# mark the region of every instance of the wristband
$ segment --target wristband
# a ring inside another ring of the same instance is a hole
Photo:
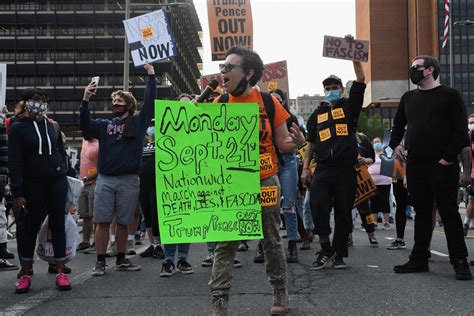
[[[306,146],[307,144],[306,140],[302,145],[298,146],[298,150]]]

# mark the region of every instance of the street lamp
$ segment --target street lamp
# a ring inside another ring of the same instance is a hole
[[[461,21],[457,21],[453,23],[453,25],[458,26],[469,26],[474,25],[474,21],[470,21],[468,18],[467,20]]]

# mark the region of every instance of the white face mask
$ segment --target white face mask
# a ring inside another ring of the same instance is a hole
[[[468,127],[470,131],[474,131],[474,123],[470,123],[472,124],[468,124]]]

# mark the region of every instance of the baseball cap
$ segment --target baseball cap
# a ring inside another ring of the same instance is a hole
[[[325,86],[329,85],[329,84],[334,82],[341,85],[342,87],[342,81],[338,76],[331,74],[333,75],[328,76],[327,78],[323,80],[323,86]]]

